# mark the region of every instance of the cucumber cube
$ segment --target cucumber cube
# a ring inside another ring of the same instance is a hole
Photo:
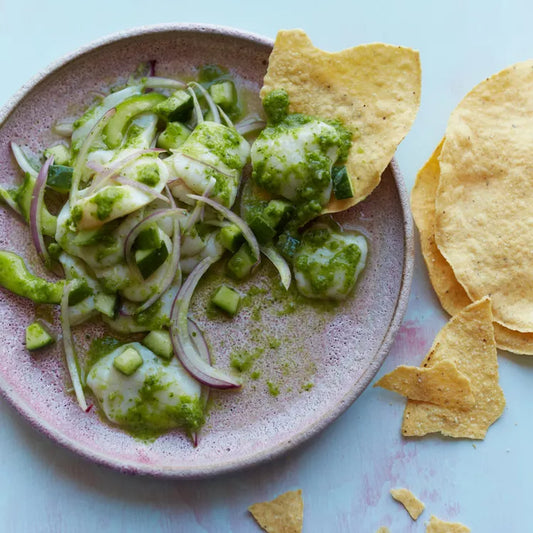
[[[277,243],[277,247],[280,252],[286,259],[291,260],[300,244],[300,240],[293,236],[287,233],[284,233],[280,235]]]
[[[51,334],[46,327],[46,326],[39,321],[35,321],[26,328],[26,348],[31,351],[39,349],[47,346],[55,342],[55,338]]]
[[[269,221],[271,226],[275,229],[282,224],[287,220],[292,210],[292,205],[288,202],[283,200],[279,200],[275,199],[270,201],[267,205],[264,210],[264,214],[265,218]]]
[[[228,250],[234,253],[238,251],[239,248],[244,241],[244,237],[242,231],[236,224],[231,224],[224,227],[220,230],[219,237],[221,244]]]
[[[179,122],[169,122],[163,132],[159,136],[157,142],[157,146],[166,150],[175,149],[182,145],[191,133],[188,127]]]
[[[270,242],[276,234],[276,231],[269,220],[261,213],[256,213],[252,218],[249,223],[250,228],[253,232],[257,239],[259,243],[264,244]]]
[[[238,311],[240,300],[240,296],[238,292],[231,288],[225,285],[221,285],[217,290],[211,299],[211,302],[222,310],[229,314],[229,315],[234,316]]]
[[[243,279],[250,274],[256,260],[248,244],[244,243],[239,249],[230,259],[227,264],[227,270],[233,277],[239,280]]]
[[[135,240],[135,245],[136,249],[143,250],[159,248],[162,242],[161,237],[160,231],[157,225],[153,223],[141,231]]]
[[[72,289],[69,294],[68,303],[69,306],[73,306],[81,302],[93,294],[93,290],[88,284],[85,279],[79,279],[77,286]]]
[[[158,356],[166,360],[168,360],[172,358],[174,354],[173,348],[169,332],[165,330],[153,330],[144,337],[141,343]]]
[[[226,80],[212,84],[209,88],[209,92],[215,104],[219,105],[223,110],[228,111],[237,104],[237,94],[233,82]]]
[[[54,164],[59,166],[64,165],[69,166],[71,162],[72,158],[72,154],[69,148],[62,144],[58,144],[47,148],[44,152],[44,157],[47,159],[52,156],[54,157]]]
[[[114,358],[113,362],[113,366],[119,371],[123,374],[127,376],[131,376],[143,363],[142,357],[136,349],[129,347],[120,354]]]
[[[152,275],[164,262],[167,258],[169,254],[166,244],[163,241],[158,248],[146,250],[138,250],[135,254],[135,259],[140,272],[143,278],[146,279]]]
[[[116,295],[112,294],[101,293],[97,293],[95,297],[95,306],[96,310],[108,317],[113,318],[116,316],[118,299]]]
[[[354,192],[352,183],[347,173],[346,166],[341,167],[333,167],[332,171],[332,175],[333,189],[335,197],[340,200],[354,197]]]
[[[165,117],[170,121],[185,121],[189,119],[193,106],[193,100],[191,95],[186,91],[180,89],[172,94],[172,95],[157,105],[155,111]]]
[[[47,185],[54,190],[61,193],[68,193],[71,187],[73,171],[73,168],[69,166],[59,165],[54,164],[49,167],[47,179]]]

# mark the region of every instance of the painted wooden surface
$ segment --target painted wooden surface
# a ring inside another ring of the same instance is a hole
[[[305,503],[304,532],[374,532],[384,524],[394,533],[423,532],[431,514],[466,523],[474,532],[533,531],[528,519],[533,465],[530,452],[533,430],[529,408],[533,394],[533,359],[500,353],[500,381],[508,402],[503,416],[489,431],[485,442],[456,441],[434,437],[406,441],[399,435],[404,400],[386,391],[369,388],[348,411],[317,438],[271,464],[210,480],[179,482],[125,476],[87,462],[62,449],[32,429],[4,400],[0,400],[0,453],[3,461],[0,482],[0,530],[8,532],[133,532],[140,531],[182,532],[259,532],[246,510],[247,506],[290,489],[303,488]],[[108,33],[138,25],[168,21],[219,23],[274,37],[278,28],[303,27],[318,46],[334,51],[362,42],[384,41],[420,49],[423,68],[422,104],[415,126],[396,154],[410,190],[417,172],[442,136],[449,113],[468,90],[491,73],[533,55],[532,6],[527,0],[471,2],[453,0],[446,2],[345,2],[334,0],[324,3],[270,0],[266,3],[163,0],[154,4],[136,1],[49,2],[0,0],[0,103],[5,102],[26,80],[57,57]],[[430,288],[418,249],[415,279],[404,323],[379,376],[401,363],[418,364],[446,319]],[[407,486],[426,503],[427,510],[415,524],[389,495],[389,488]]]

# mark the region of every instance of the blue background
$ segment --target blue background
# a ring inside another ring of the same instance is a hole
[[[271,464],[210,480],[178,482],[126,476],[86,462],[37,433],[4,400],[0,398],[0,455],[3,464],[0,479],[0,530],[11,532],[235,532],[260,531],[245,509],[253,502],[271,498],[289,489],[303,488],[305,503],[304,532],[375,532],[380,525],[388,525],[392,533],[423,532],[431,514],[465,523],[475,532],[533,531],[529,518],[533,469],[530,450],[533,433],[531,410],[533,371],[531,359],[500,353],[500,381],[508,402],[503,416],[489,431],[485,442],[456,441],[434,437],[408,441],[399,436],[404,400],[386,391],[369,388],[343,416],[312,441]],[[227,1],[134,1],[50,2],[0,0],[0,105],[27,80],[52,61],[82,45],[112,32],[140,25],[164,22],[199,22],[232,26],[274,38],[279,28],[303,27],[317,46],[332,51],[367,42],[382,41],[420,49],[423,72],[422,104],[415,125],[396,153],[409,190],[417,172],[441,138],[450,112],[467,92],[482,79],[515,62],[530,58],[533,53],[532,3],[524,1],[451,1],[439,3],[427,1],[322,2],[268,0],[264,3]],[[434,296],[417,249],[417,263],[408,311],[399,335],[379,375],[402,363],[418,365],[446,318]],[[427,510],[416,523],[389,496],[390,487],[407,486],[426,503]]]

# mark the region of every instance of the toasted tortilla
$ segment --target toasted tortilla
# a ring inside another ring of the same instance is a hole
[[[460,523],[456,523],[446,522],[432,515],[426,529],[426,533],[470,533],[470,528]]]
[[[301,533],[303,525],[303,499],[301,490],[287,492],[278,496],[274,500],[251,505],[248,509],[259,525],[268,533]]]
[[[380,182],[381,175],[391,160],[398,145],[412,126],[420,103],[421,72],[418,52],[409,48],[378,43],[358,46],[338,52],[331,53],[315,48],[307,35],[301,29],[278,31],[261,92],[261,98],[274,89],[286,89],[290,100],[290,112],[304,113],[326,119],[339,119],[353,134],[353,139],[346,163],[347,172],[352,182],[355,193],[354,197],[344,200],[332,199],[325,209],[325,214],[345,210],[366,198]]]
[[[453,361],[444,360],[424,368],[401,365],[377,381],[374,386],[379,386],[405,396],[409,399],[427,402],[439,405],[461,408],[470,408],[476,403],[472,392],[470,379],[459,371]]]
[[[435,239],[438,247],[471,300],[476,300],[490,294],[495,321],[508,329],[533,334],[533,254],[531,243],[533,232],[533,122],[533,59],[512,66],[482,82],[465,97],[450,116],[440,156],[440,176],[436,199]]]
[[[412,213],[420,235],[421,249],[432,285],[442,306],[450,315],[454,315],[472,302],[464,289],[457,280],[452,269],[437,247],[434,234],[435,222],[435,201],[440,175],[439,157],[444,140],[443,139],[427,162],[418,173],[414,187],[411,194],[411,205]],[[495,337],[498,348],[519,354],[533,355],[533,334],[517,332],[495,323],[494,328]]]
[[[425,510],[425,505],[409,490],[405,488],[399,488],[397,489],[391,489],[390,493],[392,497],[403,505],[411,517],[415,522],[421,514]]]
[[[475,405],[468,409],[441,406],[426,402],[408,400],[404,413],[402,432],[403,436],[421,436],[431,433],[439,432],[443,435],[458,438],[483,439],[488,429],[501,415],[505,406],[505,400],[499,384],[497,356],[490,299],[485,297],[462,310],[449,321],[437,335],[431,349],[422,364],[423,367],[430,367],[441,361],[447,360],[455,363],[459,371],[470,379],[472,390],[475,400]]]

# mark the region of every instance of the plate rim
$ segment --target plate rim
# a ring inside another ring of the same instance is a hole
[[[355,384],[332,409],[312,424],[280,445],[262,450],[256,454],[226,462],[199,467],[181,466],[176,468],[162,467],[131,461],[118,460],[109,455],[86,449],[83,445],[40,420],[32,411],[31,406],[0,375],[0,393],[31,425],[56,443],[90,461],[126,473],[177,479],[196,479],[210,477],[259,465],[284,455],[319,433],[346,411],[367,387],[383,363],[399,330],[407,308],[413,276],[415,251],[413,222],[410,214],[408,193],[397,160],[393,158],[384,173],[389,169],[395,182],[403,218],[404,257],[400,288],[394,311],[385,335],[371,362]],[[137,37],[168,32],[197,32],[234,37],[257,44],[273,47],[273,39],[254,33],[223,25],[192,23],[163,23],[139,26],[107,35],[78,48],[54,61],[31,78],[0,108],[0,128],[29,93],[50,76],[73,61],[102,47],[117,42]]]

